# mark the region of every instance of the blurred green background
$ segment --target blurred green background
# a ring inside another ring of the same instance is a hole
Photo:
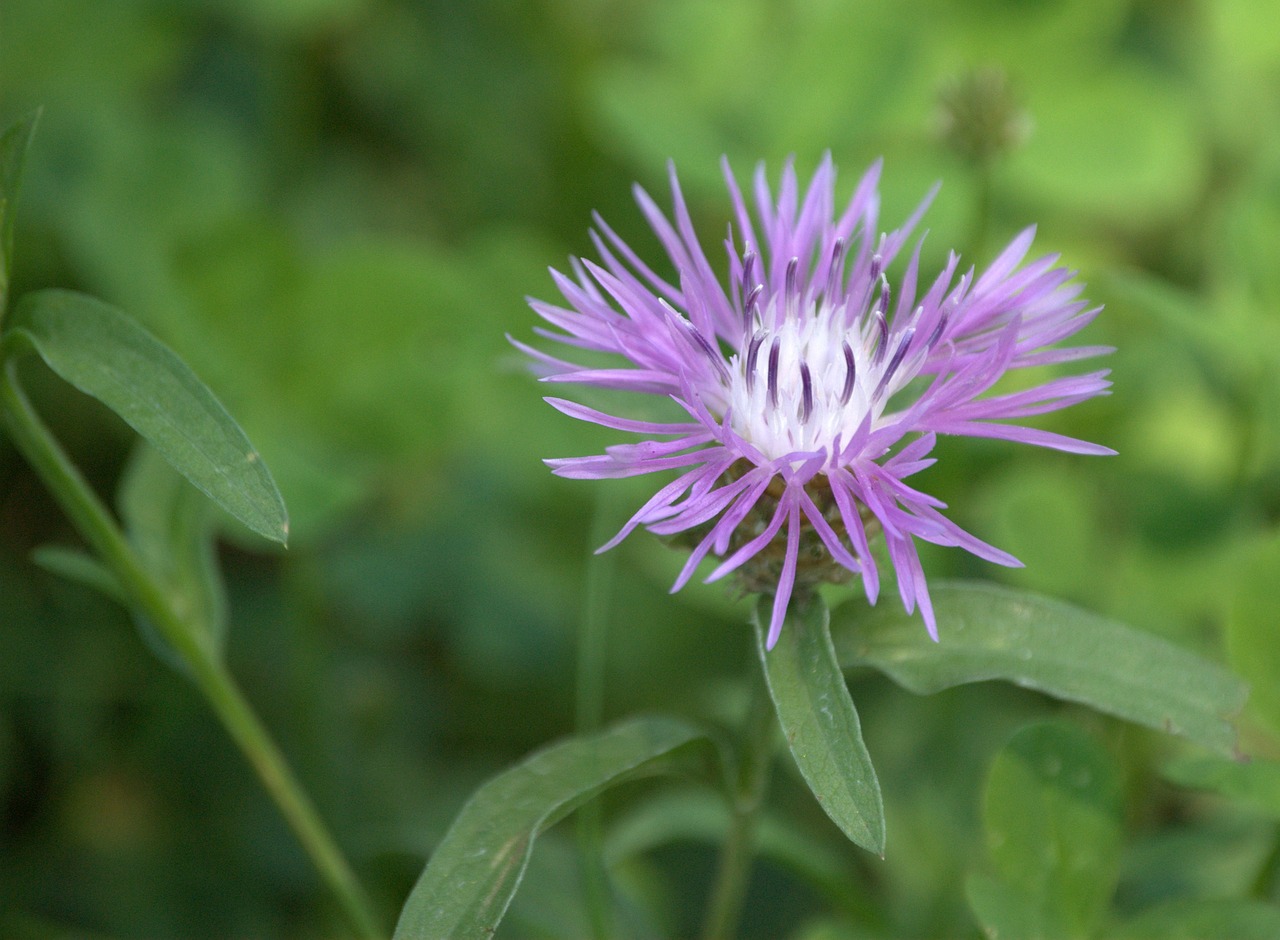
[[[294,521],[287,553],[230,531],[225,551],[233,667],[391,918],[453,813],[480,779],[572,726],[575,643],[589,563],[619,569],[609,601],[608,716],[649,708],[716,716],[732,701],[732,679],[751,661],[744,607],[717,585],[666,595],[681,560],[644,534],[594,562],[588,553],[652,491],[652,480],[586,484],[552,478],[540,459],[597,452],[618,434],[574,422],[548,408],[503,334],[528,339],[535,320],[522,297],[554,298],[546,267],[592,251],[586,231],[595,208],[647,258],[657,251],[628,189],[635,179],[667,206],[666,161],[673,158],[713,258],[729,216],[717,159],[727,153],[742,179],[762,159],[775,175],[788,153],[807,174],[828,149],[842,172],[842,198],[871,159],[885,157],[883,223],[893,225],[941,178],[924,257],[936,264],[953,245],[981,264],[1026,223],[1039,224],[1038,250],[1061,252],[1107,309],[1083,341],[1112,344],[1115,394],[1037,423],[1116,447],[1119,458],[1088,459],[981,441],[943,440],[922,484],[948,502],[955,520],[1023,559],[1025,570],[997,570],[951,550],[926,553],[929,575],[977,576],[1060,596],[1231,662],[1256,688],[1243,724],[1246,751],[1280,755],[1280,666],[1272,590],[1280,572],[1280,16],[1271,0],[882,0],[205,0],[0,0],[0,123],[44,107],[19,209],[14,293],[52,285],[89,291],[123,308],[176,348],[240,419],[276,475]],[[332,937],[342,924],[275,810],[186,682],[149,654],[125,615],[107,600],[37,569],[31,550],[75,538],[11,446],[0,440],[0,932],[7,936]],[[1029,692],[979,686],[920,701],[867,676],[853,684],[886,796],[890,847],[883,863],[849,846],[784,773],[774,792],[817,851],[833,853],[852,878],[841,901],[876,936],[977,936],[959,882],[977,858],[981,781],[999,744],[1021,723],[1059,708]],[[1118,910],[1173,896],[1226,896],[1255,890],[1277,841],[1273,823],[1176,790],[1155,773],[1171,742],[1079,713],[1122,761],[1130,819]],[[126,427],[87,399],[33,372],[40,408],[103,494],[112,493],[132,442]],[[712,850],[678,839],[619,869],[630,890],[660,911],[654,935],[678,935],[693,924]],[[579,935],[568,838],[551,834],[502,933],[530,937]],[[1012,108],[1013,147],[986,161],[957,146],[944,106],[994,77]],[[753,886],[752,937],[781,936],[831,901],[768,865]]]

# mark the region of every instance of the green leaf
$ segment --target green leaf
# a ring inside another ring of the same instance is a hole
[[[1081,730],[1065,723],[1047,722],[1022,728],[998,754],[988,778],[984,802],[987,845],[1000,887],[979,880],[969,886],[978,916],[996,914],[999,923],[987,923],[988,929],[1018,925],[1018,937],[1081,937],[1091,935],[1116,883],[1121,843],[1121,796],[1119,776],[1110,755]]]
[[[12,268],[14,211],[20,186],[24,162],[39,118],[39,111],[35,111],[16,122],[0,133],[0,320],[7,306],[8,286]]]
[[[862,736],[859,719],[832,644],[827,605],[817,596],[809,604],[792,603],[778,641],[773,650],[765,651],[764,630],[769,620],[772,598],[761,598],[756,613],[758,648],[768,685],[787,744],[806,783],[829,816],[853,842],[883,856],[885,844],[885,826],[882,797],[878,781]]]
[[[693,842],[717,847],[723,843],[730,824],[730,809],[722,795],[704,789],[665,790],[635,804],[623,816],[611,818],[605,845],[605,860],[611,868],[666,845]],[[821,839],[783,814],[764,807],[759,816],[753,844],[756,857],[773,861],[822,894],[833,905],[864,923],[871,919],[872,904],[860,880],[859,869],[842,842]]]
[[[95,558],[82,551],[53,545],[38,547],[32,554],[32,561],[46,571],[95,590],[125,606],[129,603],[125,590],[111,571]]]
[[[118,495],[119,509],[127,535],[140,561],[164,591],[173,611],[192,632],[199,644],[216,660],[222,656],[226,627],[226,599],[215,552],[213,507],[207,499],[181,476],[150,446],[141,441],[127,466]],[[162,642],[148,624],[141,625],[154,642]]]
[[[395,940],[444,940],[491,937],[514,895],[527,865],[537,835],[594,795],[704,735],[686,723],[663,717],[646,717],[628,721],[596,734],[566,739],[538,752],[483,785],[468,801],[431,857],[403,909],[394,936]]]
[[[1117,928],[1111,935],[1117,940],[1200,940],[1211,937],[1215,940],[1273,940],[1280,935],[1280,908],[1259,901],[1227,899],[1180,899],[1155,906]]]
[[[1237,740],[1232,718],[1243,706],[1248,687],[1226,669],[1161,639],[1058,601],[979,582],[944,582],[931,586],[941,641],[932,642],[919,621],[888,602],[871,609],[861,602],[845,603],[833,614],[837,628],[832,635],[844,667],[867,666],[882,671],[911,692],[929,694],[963,683],[1002,679],[1165,732],[1180,735],[1221,753],[1232,753]]]
[[[112,409],[140,434],[184,477],[237,520],[262,536],[283,544],[287,539],[288,523],[283,501],[263,461],[234,420],[210,391],[173,352],[118,310],[89,296],[67,291],[49,290],[26,295],[15,309],[12,333],[26,338],[55,373]]]
[[[1280,643],[1276,643],[1276,625],[1275,584],[1280,575],[1280,538],[1271,538],[1249,548],[1235,567],[1235,574],[1229,587],[1230,604],[1226,635],[1228,660],[1251,684],[1253,690],[1248,711],[1262,720],[1273,733],[1280,734],[1280,683],[1275,680],[1280,674]]]
[[[973,874],[966,880],[965,889],[966,899],[989,939],[996,940],[1003,938],[1024,938],[1030,940],[1040,933],[1041,916],[1027,897],[997,878],[982,874]]]
[[[1234,801],[1249,805],[1266,813],[1276,819],[1280,819],[1280,762],[1259,760],[1253,761],[1236,761],[1213,757],[1196,757],[1174,760],[1163,768],[1162,773],[1167,779],[1184,787],[1209,790]]]

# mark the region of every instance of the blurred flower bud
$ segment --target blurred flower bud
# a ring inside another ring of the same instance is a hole
[[[954,78],[943,87],[939,94],[938,135],[947,146],[966,160],[979,165],[989,165],[1021,146],[1031,134],[1032,122],[1029,113],[1021,107],[1004,71],[996,66],[972,69]]]

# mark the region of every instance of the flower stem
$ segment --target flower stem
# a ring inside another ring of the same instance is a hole
[[[586,582],[578,638],[578,654],[575,687],[576,731],[580,736],[598,731],[603,721],[605,690],[604,686],[607,655],[607,627],[616,556],[611,554],[601,558],[590,556],[586,567]],[[585,901],[594,940],[605,940],[614,935],[608,874],[603,859],[603,825],[600,803],[591,799],[578,810],[576,823],[578,845],[583,871]],[[610,518],[601,495],[597,500],[591,539],[592,547],[607,540]]]
[[[0,372],[0,419],[15,445],[45,483],[87,543],[114,574],[132,604],[146,617],[189,667],[191,677],[284,816],[361,937],[370,940],[383,937],[369,899],[273,740],[235,683],[225,665],[196,640],[195,632],[180,618],[157,583],[144,568],[110,514],[39,417],[24,394],[15,374],[17,350],[9,345]]]
[[[754,850],[755,829],[768,782],[776,724],[774,708],[762,674],[752,670],[751,687],[743,729],[737,774],[731,793],[730,820],[726,840],[721,850],[718,872],[714,883],[702,933],[703,940],[729,940],[735,933],[741,916]]]

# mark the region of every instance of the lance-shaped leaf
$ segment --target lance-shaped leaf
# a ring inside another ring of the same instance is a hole
[[[1109,754],[1081,730],[1069,724],[1048,722],[1022,728],[996,757],[987,782],[984,813],[988,848],[996,878],[972,877],[966,889],[971,905],[991,936],[1033,938],[1070,938],[1091,936],[1106,907],[1117,877],[1121,844],[1121,793],[1119,775]]]
[[[243,432],[214,395],[174,353],[114,307],[85,295],[62,290],[47,290],[25,295],[15,309],[9,341],[25,338],[51,369],[72,385],[102,402],[135,429],[182,475],[229,514],[260,535],[283,544],[287,539],[288,523],[283,501],[267,468]]]
[[[1231,719],[1242,708],[1248,687],[1226,669],[1159,638],[1058,601],[982,583],[951,582],[930,586],[939,627],[939,643],[931,641],[920,622],[887,603],[871,609],[861,602],[848,602],[835,611],[833,636],[842,666],[872,666],[914,693],[929,694],[963,683],[1000,679],[1083,704],[1130,721],[1187,738],[1219,752],[1232,753],[1237,738]]]
[[[1200,940],[1211,937],[1217,940],[1273,940],[1280,935],[1280,907],[1252,899],[1206,899],[1194,898],[1165,902],[1143,912],[1132,920],[1113,929],[1110,935],[1114,940]]]
[[[516,891],[529,860],[535,838],[548,827],[604,789],[640,771],[655,769],[654,762],[704,735],[691,725],[666,717],[642,717],[589,736],[569,738],[540,751],[481,786],[468,801],[436,849],[403,908],[394,936],[395,940],[460,940],[491,937]]]
[[[859,719],[838,661],[829,630],[828,608],[817,596],[806,603],[793,601],[777,643],[772,650],[765,650],[764,626],[769,621],[772,598],[762,598],[755,615],[759,654],[785,740],[802,775],[822,807],[846,835],[857,844],[883,856],[886,835],[881,792],[862,734]]]
[[[226,600],[214,544],[215,512],[210,502],[145,443],[140,443],[130,460],[123,477],[118,496],[119,510],[127,534],[141,562],[165,593],[171,607],[212,659],[221,659],[226,631]],[[142,619],[139,624],[148,642],[170,662],[180,662],[150,624]]]
[[[12,268],[14,212],[26,154],[34,134],[39,115],[38,111],[27,115],[0,133],[0,317],[3,316],[8,294],[8,286]]]
[[[1213,791],[1225,798],[1262,811],[1274,819],[1280,820],[1280,762],[1272,760],[1238,761],[1211,757],[1186,757],[1172,761],[1164,767],[1162,773],[1168,779],[1182,786]]]

